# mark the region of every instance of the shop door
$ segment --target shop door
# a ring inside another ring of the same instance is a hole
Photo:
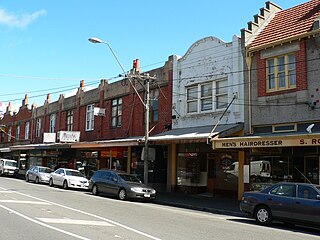
[[[318,156],[306,156],[304,159],[304,166],[305,171],[304,173],[305,175],[311,183],[316,184],[320,184],[319,179],[319,170],[320,160]]]

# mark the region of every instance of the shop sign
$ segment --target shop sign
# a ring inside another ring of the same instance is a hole
[[[212,145],[213,149],[222,148],[261,148],[280,147],[303,146],[320,146],[320,135],[315,136],[309,135],[307,136],[295,136],[290,138],[289,136],[276,138],[274,137],[262,137],[258,139],[247,138],[243,138],[235,139],[237,138],[227,139],[212,139]]]
[[[60,142],[79,142],[80,140],[80,131],[61,131],[59,132],[58,133],[58,138]]]

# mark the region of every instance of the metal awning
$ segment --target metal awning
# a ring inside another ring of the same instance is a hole
[[[183,128],[175,129],[152,136],[149,137],[149,141],[156,143],[181,143],[202,142],[206,142],[214,126],[210,125],[211,126],[201,126],[197,127]],[[241,123],[235,124],[224,124],[218,125],[215,131],[212,135],[214,136],[218,134],[221,136],[229,136],[233,134],[242,130],[244,125]]]
[[[286,133],[287,134],[281,133],[283,134],[278,134],[258,135],[238,137],[222,138],[216,137],[211,139],[213,149],[221,149],[221,148],[225,149],[230,148],[228,149],[237,148],[256,148],[281,147],[285,147],[302,146],[300,147],[309,146],[320,146],[320,133],[292,133],[294,134]]]
[[[0,152],[5,152],[3,153],[7,152],[11,152],[10,148],[8,147],[4,148],[0,148]]]
[[[72,143],[47,143],[49,144],[44,143],[42,144],[32,144],[20,145],[10,146],[10,150],[31,150],[40,149],[38,150],[45,149],[60,149],[65,148],[63,149],[70,148],[71,144]]]
[[[140,137],[133,137],[122,139],[107,140],[99,141],[87,142],[83,142],[73,143],[71,146],[71,148],[92,148],[111,147],[118,147],[135,146],[139,145],[139,143],[144,141],[144,137],[138,136]]]

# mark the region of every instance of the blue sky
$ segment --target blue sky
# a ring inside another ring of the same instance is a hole
[[[96,86],[100,79],[112,79],[122,72],[107,46],[103,44],[92,44],[87,39],[94,36],[110,43],[125,69],[129,70],[132,66],[132,61],[136,58],[140,59],[142,70],[145,71],[162,66],[169,56],[174,54],[183,55],[195,41],[208,36],[215,36],[227,42],[231,41],[233,35],[240,35],[240,29],[247,27],[247,22],[253,20],[253,15],[258,14],[260,9],[266,5],[264,0],[227,1],[207,0],[164,0],[160,1],[144,0],[127,1],[123,0],[69,0],[65,1],[35,0],[2,0],[0,4],[0,101],[4,107],[10,100],[15,107],[20,106],[25,94],[29,95],[29,103],[43,104],[47,93],[52,93],[52,100],[57,101],[59,94],[68,93],[79,86],[80,80],[84,79],[87,85]],[[304,3],[306,0],[277,0],[273,2],[285,9]]]

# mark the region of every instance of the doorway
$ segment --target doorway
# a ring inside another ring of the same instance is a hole
[[[320,160],[319,156],[305,156],[304,159],[304,174],[311,183],[316,184],[320,184],[319,179],[320,169],[319,171]]]

